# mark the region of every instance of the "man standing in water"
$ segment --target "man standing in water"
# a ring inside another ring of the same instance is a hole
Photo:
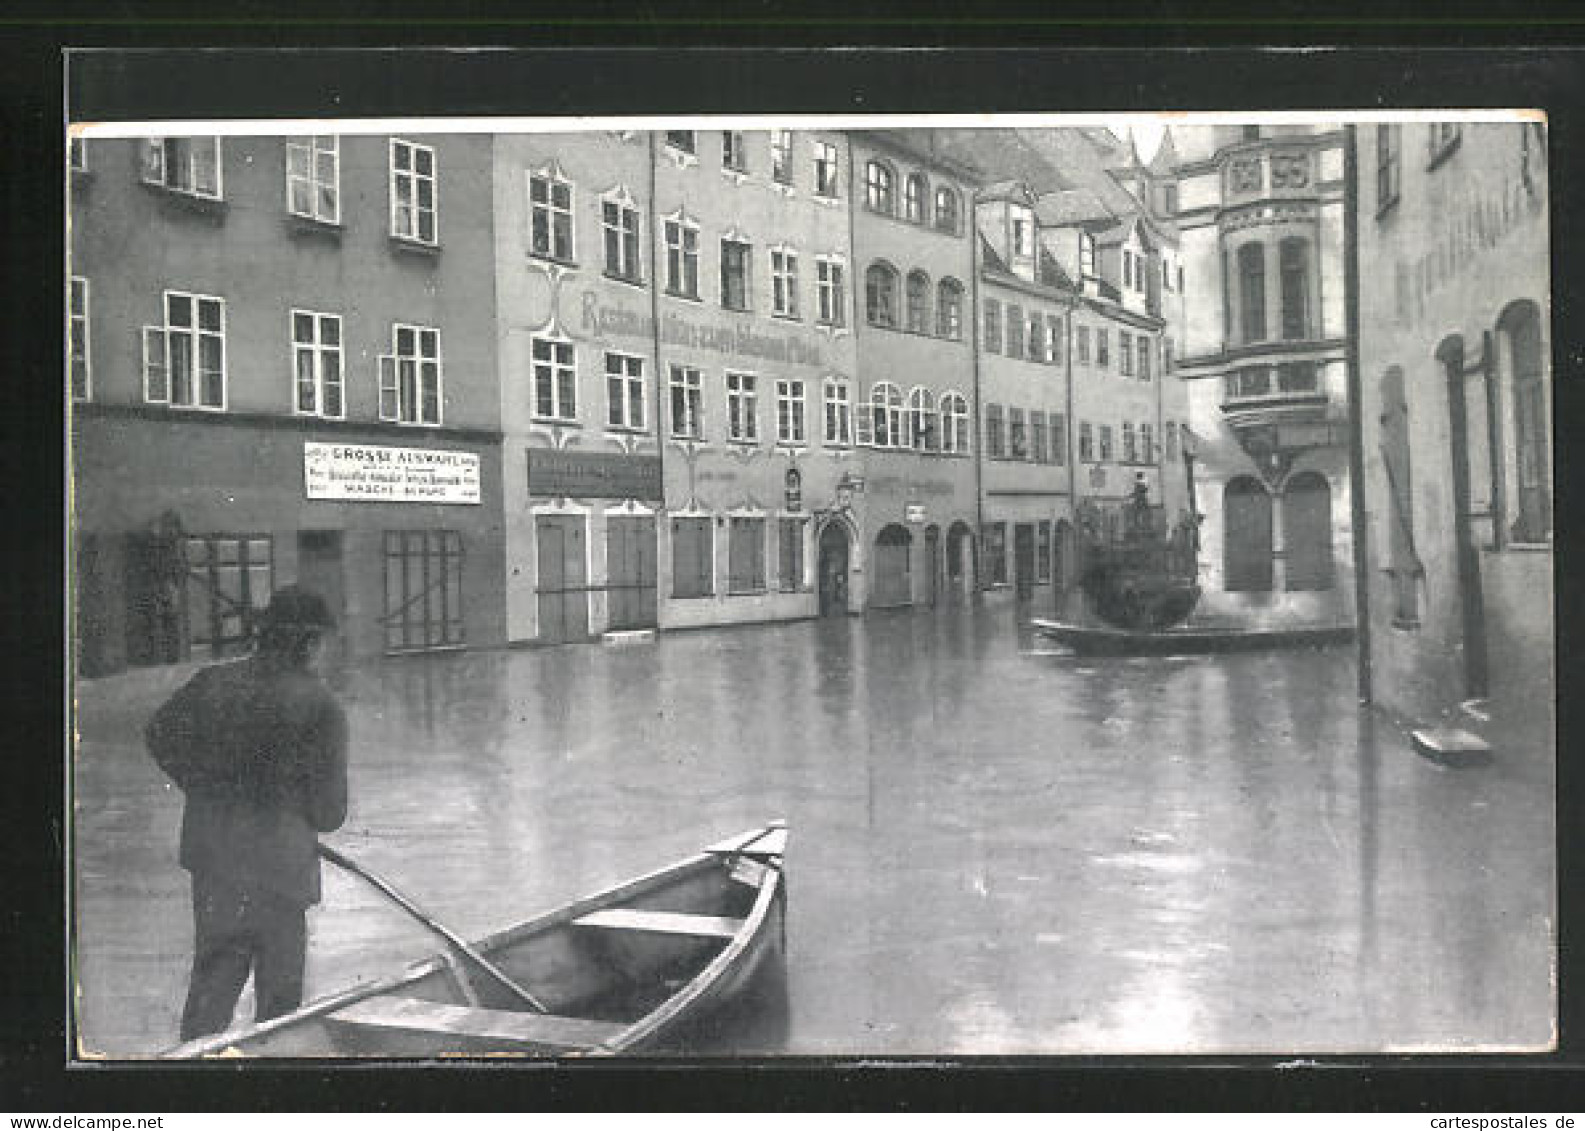
[[[183,1042],[227,1028],[249,971],[253,973],[257,1021],[289,1012],[301,1003],[305,954],[305,910],[321,898],[317,834],[338,829],[346,817],[346,716],[315,671],[324,637],[335,624],[322,598],[296,585],[276,591],[261,621],[257,649],[251,657],[201,670],[156,713],[146,730],[148,751],[186,796],[179,859],[192,876],[195,935],[191,980],[179,1031]]]

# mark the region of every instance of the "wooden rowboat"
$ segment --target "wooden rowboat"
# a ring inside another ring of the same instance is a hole
[[[784,958],[785,890],[782,871],[787,829],[780,821],[726,840],[653,873],[627,881],[479,940],[471,948],[546,1007],[537,1012],[449,950],[418,961],[399,974],[321,998],[281,1017],[187,1043],[163,1054],[174,1059],[233,1056],[425,1058],[510,1054],[536,1056],[616,1055],[668,1049],[668,1040],[735,999]]]
[[[1349,626],[1299,626],[1283,629],[1254,629],[1182,626],[1152,631],[1140,631],[1102,626],[1079,625],[1040,618],[1030,618],[1034,633],[1066,645],[1081,655],[1137,656],[1198,654],[1329,645],[1352,639],[1353,629]]]

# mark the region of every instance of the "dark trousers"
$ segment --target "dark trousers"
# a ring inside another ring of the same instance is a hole
[[[246,891],[228,879],[196,874],[192,878],[195,943],[189,991],[181,1021],[180,1038],[185,1041],[227,1029],[248,974],[253,973],[256,1005],[255,1020],[262,1021],[291,1011],[301,1004],[305,953],[305,908],[290,901],[264,893]]]

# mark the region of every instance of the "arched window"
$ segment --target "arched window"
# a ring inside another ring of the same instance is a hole
[[[1411,627],[1418,624],[1418,580],[1424,572],[1415,548],[1409,413],[1403,370],[1395,365],[1386,371],[1380,381],[1380,449],[1387,492],[1387,536],[1388,572],[1394,584],[1394,623],[1400,627]]]
[[[1286,340],[1304,339],[1309,337],[1309,257],[1307,240],[1296,237],[1282,239],[1279,248],[1282,338]]]
[[[915,450],[935,452],[939,450],[940,440],[933,393],[928,389],[923,387],[915,387],[910,392],[908,404],[909,443]]]
[[[871,389],[870,408],[873,425],[873,445],[878,448],[905,447],[903,398],[900,389],[890,382],[878,382]]]
[[[970,419],[967,399],[961,393],[950,391],[941,396],[941,451],[946,454],[967,455],[970,450]]]
[[[931,286],[929,278],[925,272],[917,270],[909,273],[907,280],[907,314],[906,327],[909,331],[919,333],[928,333],[930,328],[930,296]]]
[[[950,187],[942,186],[937,188],[935,196],[934,225],[938,230],[955,235],[959,233],[959,199],[957,193]]]
[[[962,315],[963,289],[961,283],[951,277],[940,279],[937,290],[937,335],[952,340],[962,340]]]
[[[897,300],[898,276],[894,268],[883,262],[875,262],[866,271],[866,302],[867,320],[871,325],[895,329],[897,325]]]
[[[1229,592],[1269,592],[1273,585],[1272,507],[1270,498],[1262,484],[1252,477],[1242,476],[1229,481],[1224,489],[1224,589]]]
[[[889,166],[877,160],[870,160],[866,167],[866,203],[870,210],[890,215],[895,213],[895,175]]]
[[[908,176],[905,182],[904,203],[904,215],[907,220],[914,223],[923,223],[925,219],[925,210],[928,199],[928,187],[926,179],[922,173],[913,173]]]
[[[1240,307],[1242,319],[1243,340],[1247,342],[1262,341],[1266,336],[1264,246],[1256,241],[1241,246],[1237,253]]]
[[[1500,326],[1507,338],[1513,406],[1517,514],[1510,533],[1516,542],[1541,542],[1551,533],[1551,504],[1549,482],[1550,452],[1546,379],[1538,309],[1532,302],[1520,302],[1505,312]]]
[[[1284,488],[1284,542],[1286,569],[1286,588],[1291,591],[1328,590],[1334,585],[1331,527],[1331,501],[1329,484],[1324,476],[1314,471],[1305,471],[1291,477]]]

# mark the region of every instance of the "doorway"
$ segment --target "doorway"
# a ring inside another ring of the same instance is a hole
[[[1016,523],[1014,529],[1014,550],[1015,592],[1018,600],[1026,601],[1031,598],[1035,577],[1035,529],[1033,524],[1025,523]]]
[[[908,606],[912,601],[910,559],[912,535],[904,526],[892,524],[882,529],[876,539],[872,576],[871,604],[878,608]]]
[[[935,607],[938,602],[942,564],[939,526],[931,525],[925,530],[925,540],[927,575],[925,580],[924,603],[929,607]]]
[[[1445,370],[1448,396],[1455,548],[1463,643],[1465,694],[1471,698],[1484,698],[1488,693],[1487,643],[1479,548],[1475,545],[1470,512],[1471,492],[1467,401],[1462,340],[1451,338],[1444,342],[1437,355]]]
[[[948,581],[954,598],[967,598],[971,596],[975,588],[973,535],[967,525],[956,521],[949,529],[947,541],[947,559]]]
[[[586,640],[588,636],[588,593],[586,559],[586,521],[584,517],[573,515],[540,515],[536,521],[539,642],[547,644]]]
[[[343,533],[338,530],[300,530],[297,535],[297,583],[322,597],[337,622],[338,630],[327,635],[324,647],[324,662],[333,666],[343,660],[347,654],[349,627],[345,622],[346,605],[343,556]]]
[[[647,517],[607,517],[607,551],[609,627],[614,630],[650,628],[657,626],[656,583],[656,532],[654,519]]]
[[[845,529],[840,522],[831,521],[820,534],[818,557],[819,608],[821,616],[839,616],[848,613],[849,540]]]

